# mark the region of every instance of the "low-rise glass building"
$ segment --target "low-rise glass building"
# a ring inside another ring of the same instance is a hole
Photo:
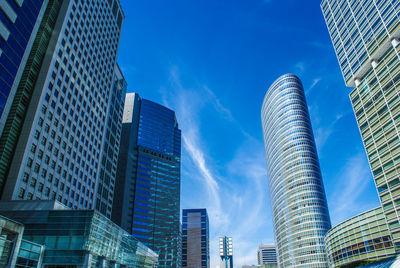
[[[2,216],[0,216],[0,267],[34,268],[41,267],[44,248],[43,246],[26,240],[22,239],[24,230],[24,225],[22,224]]]
[[[325,241],[330,267],[339,267],[350,264],[357,265],[361,265],[370,261],[387,258],[395,255],[395,250],[393,246],[392,240],[384,213],[382,208],[378,207],[351,218],[337,225],[328,231],[325,237]]]
[[[25,227],[23,238],[38,244],[45,246],[43,261],[43,268],[64,267],[72,268],[85,267],[140,267],[151,268],[157,265],[158,259],[158,255],[149,248],[137,240],[110,220],[98,212],[93,210],[15,210],[1,211],[0,209],[0,214],[22,223]],[[28,252],[30,248],[24,247],[20,246]]]

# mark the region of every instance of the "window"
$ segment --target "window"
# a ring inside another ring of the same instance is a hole
[[[22,188],[21,187],[18,194],[18,198],[22,198],[20,199],[24,198],[25,192],[26,191]]]
[[[22,179],[23,182],[27,183],[29,178],[29,174],[26,172],[25,172]]]

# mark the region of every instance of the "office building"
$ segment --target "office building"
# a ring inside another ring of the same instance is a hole
[[[209,221],[207,211],[206,209],[183,209],[182,212],[182,267],[193,268],[210,268],[209,242]]]
[[[0,2],[0,135],[1,135],[17,89],[18,84],[27,61],[37,32],[45,10],[47,6],[47,0],[28,0],[22,1],[4,0]],[[0,175],[0,190],[3,189],[5,177]],[[1,161],[0,163],[0,174],[1,172]]]
[[[102,214],[94,210],[75,210],[69,209],[56,201],[13,201],[0,204],[0,214],[19,223],[19,238],[23,233],[17,256],[14,252],[18,267],[126,267],[135,267],[152,268],[157,265],[157,254],[133,237]],[[0,249],[3,247],[0,242]],[[2,221],[0,217],[0,227]]]
[[[400,250],[400,163],[400,136],[399,132],[400,120],[400,100],[399,96],[400,64],[399,56],[400,20],[399,16],[400,8],[400,1],[375,1],[371,0],[357,1],[351,1],[323,0],[321,6],[345,82],[346,86],[354,88],[350,94],[350,98],[370,165],[375,183],[386,219],[390,230],[396,252]]]
[[[392,257],[396,255],[385,216],[384,216],[381,206],[351,218],[337,225],[328,231],[325,237],[325,241],[330,267],[336,267],[350,265],[354,267],[363,265],[372,260],[378,260]]]
[[[166,107],[145,99],[140,98],[138,94],[130,93],[126,95],[121,138],[121,144],[117,174],[118,180],[116,184],[112,219],[136,238],[157,252],[159,256],[159,267],[178,267],[182,264],[179,258],[181,245],[179,245],[180,225],[180,171],[181,133],[174,112]]]
[[[220,237],[219,239],[220,259],[220,268],[233,268],[233,250],[232,237],[228,237],[224,236],[226,237]]]
[[[260,245],[258,249],[257,254],[258,263],[259,265],[266,264],[277,264],[277,256],[276,249],[275,245]]]
[[[46,0],[21,0],[17,1],[9,0],[0,1],[0,119],[0,134],[4,126],[4,120],[6,116],[2,117],[4,110],[9,109],[16,89],[16,85],[20,78],[39,26],[42,17],[48,1]]]
[[[0,139],[0,181],[6,179],[1,198],[3,201],[13,200],[50,199],[59,201],[71,208],[80,209],[96,209],[111,218],[111,212],[115,179],[111,174],[116,173],[117,157],[109,152],[116,148],[113,139],[118,137],[118,117],[122,108],[116,106],[112,95],[121,93],[122,87],[116,86],[116,60],[124,14],[117,0],[107,1],[79,1],[71,0],[65,1],[55,0],[49,2],[45,10],[30,53],[21,78]]]
[[[324,235],[330,228],[330,220],[322,178],[312,128],[302,84],[299,78],[292,74],[286,74],[277,79],[268,90],[263,102],[261,115],[265,149],[267,169],[275,235],[277,245],[279,264],[285,267],[295,266],[300,267],[327,267],[328,263],[323,239]]]

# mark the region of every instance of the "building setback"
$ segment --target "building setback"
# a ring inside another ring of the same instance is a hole
[[[394,247],[397,253],[400,251],[400,123],[400,99],[399,94],[400,72],[399,47],[400,29],[400,1],[375,1],[371,0],[357,1],[351,1],[323,0],[321,6],[346,85],[355,89],[349,94],[372,172],[374,180],[393,241]]]
[[[233,248],[232,237],[228,237],[224,236],[226,237],[220,237],[219,240],[220,260],[220,268],[233,268]]]
[[[87,1],[69,0],[65,1],[55,0],[47,4],[21,79],[18,84],[17,90],[0,139],[0,181],[6,179],[1,199],[6,201],[11,200],[49,199],[58,200],[69,207],[77,209],[97,209],[110,218],[117,161],[118,147],[114,145],[120,132],[118,119],[122,115],[123,99],[123,87],[115,86],[118,73],[116,62],[122,24],[124,16],[118,1],[114,0],[107,1],[93,0]]]
[[[323,237],[330,228],[330,221],[326,198],[313,134],[302,83],[299,78],[291,74],[287,74],[280,77],[271,85],[264,98],[261,114],[265,148],[267,169],[275,235],[277,245],[279,264],[285,267],[293,266],[300,267],[327,267],[328,264]]]
[[[182,267],[194,268],[203,267],[208,268],[210,267],[209,244],[209,221],[206,209],[182,209]]]
[[[121,144],[117,174],[116,188],[112,219],[123,228],[158,253],[159,257],[159,267],[180,267],[181,263],[179,250],[180,232],[180,169],[181,133],[173,111],[163,106],[145,99],[141,99],[138,94],[130,93],[126,95],[121,138]]]

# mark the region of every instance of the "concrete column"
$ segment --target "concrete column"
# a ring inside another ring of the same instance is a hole
[[[85,256],[85,261],[83,267],[91,267],[92,263],[92,253],[91,255],[88,251]]]

